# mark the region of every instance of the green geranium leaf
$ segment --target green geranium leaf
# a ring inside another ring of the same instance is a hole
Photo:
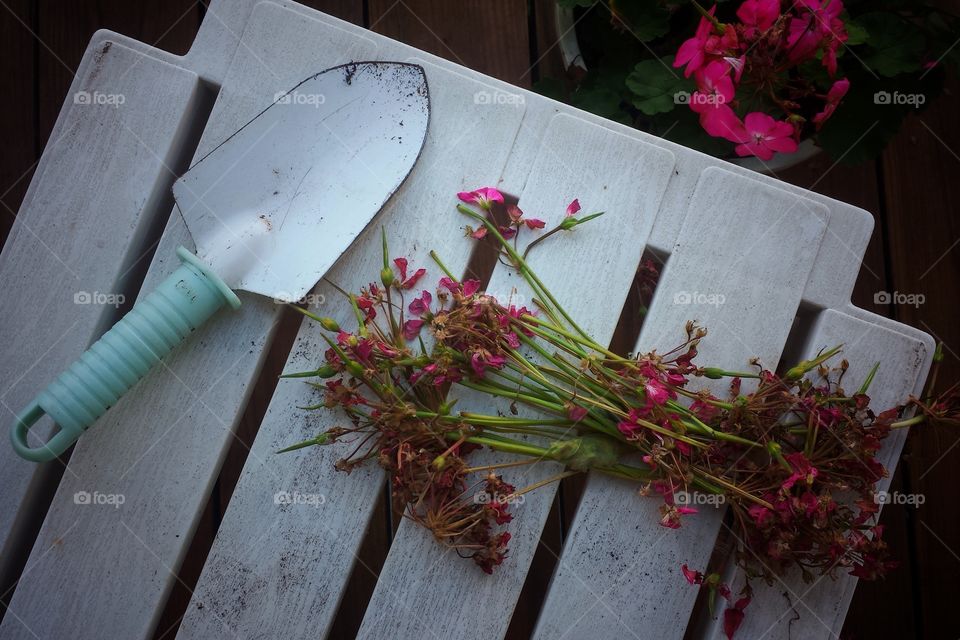
[[[865,27],[859,23],[849,18],[845,19],[845,26],[848,37],[846,44],[848,46],[854,46],[867,42],[869,37],[869,33]]]
[[[857,52],[863,63],[876,74],[888,77],[919,70],[921,66],[921,58],[924,48],[924,38],[921,31],[911,24],[892,13],[875,12],[860,16],[856,21],[869,35],[865,42],[867,49],[862,52]]]
[[[673,56],[660,59],[645,60],[637,64],[626,79],[626,86],[633,93],[633,105],[648,116],[671,111],[679,104],[684,102],[677,97],[682,92],[690,93],[694,85],[684,78],[680,72],[672,68]]]
[[[618,93],[604,86],[595,86],[580,89],[571,96],[571,103],[575,106],[579,108],[604,117],[610,118],[620,111],[621,96]]]

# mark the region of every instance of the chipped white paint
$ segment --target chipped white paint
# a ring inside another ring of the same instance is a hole
[[[809,348],[841,338],[854,362],[880,355],[901,378],[887,380],[892,402],[917,386],[929,367],[931,340],[922,333],[852,307],[848,300],[872,226],[867,212],[750,172],[492,79],[290,2],[214,1],[193,47],[182,59],[108,32],[97,33],[73,88],[137,94],[125,124],[137,138],[111,143],[92,112],[66,105],[0,261],[4,299],[4,328],[30,327],[30,334],[7,342],[2,366],[25,376],[3,400],[14,407],[79,354],[106,323],[104,310],[74,310],[61,298],[73,290],[57,267],[36,257],[39,240],[58,251],[91,290],[112,288],[149,222],[137,214],[164,180],[162,162],[183,139],[196,103],[198,76],[221,87],[195,157],[200,157],[270,102],[273,95],[320,69],[355,59],[413,60],[426,65],[434,103],[428,145],[412,176],[378,219],[402,245],[393,247],[422,264],[431,247],[462,267],[470,245],[433,217],[450,213],[455,190],[497,180],[535,215],[555,220],[572,197],[609,215],[535,251],[540,275],[597,336],[610,336],[644,243],[672,255],[639,346],[672,346],[688,313],[671,303],[674,293],[724,293],[724,304],[695,314],[712,329],[703,352],[733,366],[756,354],[774,366],[800,300],[823,309]],[[277,310],[271,303],[246,295],[241,313],[221,315],[126,397],[78,445],[0,629],[2,638],[61,637],[150,637],[186,549],[269,343]],[[316,637],[329,628],[382,479],[373,468],[347,478],[330,470],[335,449],[270,456],[275,448],[324,428],[335,416],[308,416],[292,407],[311,397],[297,382],[281,383],[253,448],[180,632],[185,637]],[[538,628],[540,637],[682,637],[695,595],[678,574],[678,563],[707,558],[713,546],[719,518],[703,513],[678,532],[656,527],[655,501],[636,498],[625,484],[592,476]],[[519,513],[511,557],[492,578],[438,548],[422,530],[403,525],[361,631],[366,637],[502,637],[553,495],[549,490],[533,494]],[[838,630],[854,586],[851,580],[820,585],[804,599],[805,635]],[[4,449],[1,468],[5,491],[0,518],[4,538],[28,501],[34,467],[11,460]],[[376,272],[376,237],[369,231],[333,269],[338,283],[352,289]],[[146,289],[173,269],[173,247],[192,243],[176,215],[167,226],[144,285]],[[304,325],[286,370],[310,367],[321,356],[317,328]],[[782,602],[761,593],[747,618],[781,631]],[[79,490],[125,496],[120,509],[77,505],[72,496]],[[324,494],[317,509],[275,506],[277,491]],[[320,286],[329,316],[349,317],[327,285]],[[27,319],[42,311],[55,320],[41,336]],[[490,288],[509,290],[516,279],[499,269]],[[518,98],[484,105],[479,93],[500,91]],[[98,46],[116,41],[101,70],[95,72]],[[115,168],[92,179],[83,171],[113,161]],[[104,238],[105,245],[94,253],[77,237]],[[893,440],[887,452],[895,460],[901,443]],[[89,137],[91,157],[76,144]]]

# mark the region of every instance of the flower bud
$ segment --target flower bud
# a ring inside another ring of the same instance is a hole
[[[337,372],[335,368],[331,365],[327,364],[317,369],[316,373],[317,377],[324,378],[330,378],[334,376]]]
[[[394,281],[395,277],[392,268],[388,267],[385,267],[381,270],[380,275],[381,281],[385,287],[389,288]]]
[[[333,319],[329,317],[320,317],[319,322],[323,328],[329,331],[334,332],[339,332],[340,328],[339,324]]]

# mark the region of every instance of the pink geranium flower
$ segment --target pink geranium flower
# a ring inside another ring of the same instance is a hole
[[[755,156],[765,161],[771,160],[776,152],[790,153],[797,150],[797,143],[794,137],[794,127],[786,122],[776,120],[767,114],[759,112],[754,112],[747,115],[744,120],[744,135],[739,145],[734,149],[738,156]]]
[[[709,135],[726,139],[732,142],[741,143],[746,135],[744,125],[729,105],[725,104],[720,104],[711,109],[706,109],[700,113],[700,124]]]
[[[842,79],[834,82],[827,95],[826,103],[823,110],[814,116],[813,121],[816,125],[818,129],[830,118],[841,101],[849,91],[850,83],[848,79]]]
[[[730,74],[731,66],[723,59],[712,61],[695,73],[695,79],[698,89],[690,98],[690,106],[693,111],[701,114],[733,100],[735,93],[734,82]]]
[[[673,65],[676,69],[686,65],[684,76],[688,77],[703,65],[706,55],[707,42],[712,30],[712,24],[706,17],[702,16],[694,36],[683,43],[678,50]],[[709,10],[710,16],[714,14],[715,6]]]
[[[503,194],[493,187],[483,187],[476,190],[468,192],[458,192],[457,197],[462,201],[469,204],[475,204],[488,211],[493,203],[503,203],[504,199]]]
[[[780,0],[746,0],[737,10],[736,15],[746,27],[746,34],[748,38],[756,37],[759,33],[764,32],[771,28],[780,15]]]

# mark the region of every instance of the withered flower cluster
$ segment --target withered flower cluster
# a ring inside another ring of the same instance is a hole
[[[838,361],[839,346],[778,374],[755,361],[743,373],[699,365],[696,352],[707,331],[689,322],[679,347],[623,358],[586,335],[550,293],[515,246],[518,232],[544,228],[514,207],[508,225],[498,226],[488,215],[493,204],[504,200],[494,188],[460,193],[459,211],[481,226],[469,235],[496,237],[502,260],[518,271],[534,293],[531,309],[501,302],[483,292],[477,280],[460,281],[431,253],[444,275],[433,290],[417,289],[427,270],[411,270],[405,258],[390,259],[385,236],[380,280],[349,296],[357,327],[349,332],[334,320],[297,307],[323,326],[328,347],[321,367],[287,377],[305,378],[324,393],[320,407],[339,411],[344,424],[284,450],[337,443],[351,447],[337,467],[346,471],[373,459],[389,473],[394,500],[405,506],[405,515],[489,573],[506,559],[510,534],[506,529],[520,496],[551,481],[591,470],[636,482],[639,494],[661,499],[660,524],[674,529],[702,503],[727,505],[734,524],[737,563],[749,577],[770,580],[796,567],[807,578],[846,571],[866,580],[880,577],[893,567],[878,521],[876,483],[888,473],[876,456],[891,430],[925,421],[956,423],[960,414],[956,387],[936,400],[911,399],[903,405],[878,413],[871,408],[868,390],[877,367],[856,390],[843,386],[847,361]],[[687,580],[729,600],[725,626],[732,637],[749,601],[749,587],[735,599],[716,573],[708,575],[683,566]],[[564,464],[566,471],[520,490],[504,481],[498,471],[547,459]],[[456,410],[456,398],[465,390],[507,410],[478,413]],[[579,202],[572,202],[563,221],[540,238],[574,227],[600,214],[578,217]],[[503,462],[471,464],[472,454],[484,447],[503,454]],[[712,496],[714,501],[691,500],[690,495]]]

